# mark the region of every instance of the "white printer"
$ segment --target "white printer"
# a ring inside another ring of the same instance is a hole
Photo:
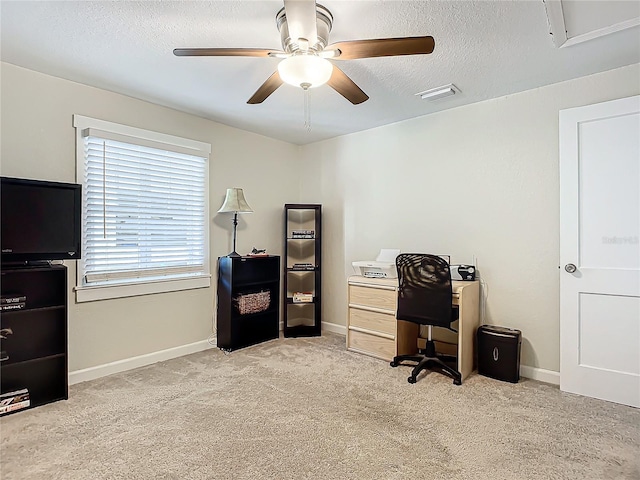
[[[380,252],[375,261],[358,261],[352,262],[352,265],[356,274],[369,278],[397,278],[397,274],[395,262],[396,258],[400,253],[400,249],[381,249]]]

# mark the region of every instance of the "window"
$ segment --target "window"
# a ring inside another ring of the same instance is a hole
[[[83,186],[82,258],[78,263],[76,297],[78,302],[204,287],[210,286],[208,230],[208,168],[209,144],[74,115],[77,143],[77,166],[78,180]]]

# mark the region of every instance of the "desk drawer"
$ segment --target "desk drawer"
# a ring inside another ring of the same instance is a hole
[[[349,303],[389,310],[395,312],[396,310],[397,292],[394,290],[390,290],[351,285],[349,287]]]
[[[353,326],[365,329],[383,333],[395,336],[396,332],[396,320],[394,315],[358,309],[359,308],[349,308],[349,326]]]
[[[395,340],[368,334],[366,333],[350,330],[348,333],[349,337],[347,348],[356,352],[368,354],[375,357],[390,361],[395,355]]]

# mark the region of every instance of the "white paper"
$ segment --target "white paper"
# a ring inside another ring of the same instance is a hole
[[[395,263],[396,257],[401,253],[399,249],[381,249],[376,261],[380,262],[384,262]]]

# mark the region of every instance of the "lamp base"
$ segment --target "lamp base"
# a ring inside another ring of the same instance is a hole
[[[225,256],[230,257],[241,257],[240,253],[239,255],[234,249],[234,251],[230,253],[227,255]]]

